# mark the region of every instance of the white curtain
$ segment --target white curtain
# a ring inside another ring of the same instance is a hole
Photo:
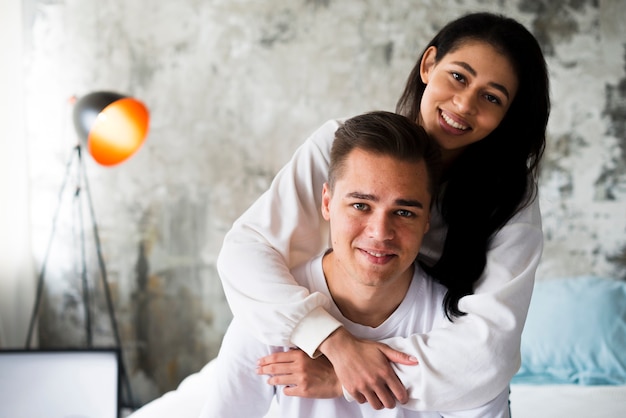
[[[1,0],[0,5],[0,74],[0,277],[0,348],[18,348],[24,346],[34,301],[36,276],[30,242],[30,228],[29,189],[26,140],[24,122],[23,56],[22,0]]]

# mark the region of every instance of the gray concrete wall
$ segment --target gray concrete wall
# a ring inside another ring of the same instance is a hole
[[[438,28],[462,13],[479,10],[500,11],[520,20],[538,36],[546,52],[552,79],[553,112],[549,127],[549,143],[541,180],[541,198],[547,244],[538,279],[587,273],[626,279],[626,10],[621,0],[542,0],[532,1],[436,0],[405,1],[267,0],[179,0],[171,3],[140,0],[24,0],[25,108],[30,166],[33,248],[38,266],[42,263],[65,166],[76,138],[71,123],[70,97],[98,90],[112,90],[131,94],[145,102],[151,111],[151,130],[142,150],[119,167],[100,167],[88,156],[85,160],[111,288],[134,392],[143,403],[170,389],[216,354],[222,334],[231,317],[214,265],[224,234],[234,219],[268,186],[273,176],[312,130],[328,119],[375,109],[392,109],[415,59]],[[41,318],[41,343],[48,346],[81,345],[84,341],[82,304],[76,219],[78,206],[70,195],[63,197],[54,246],[47,267],[45,301]],[[98,272],[88,214],[85,210],[88,267],[96,311],[94,332],[96,344],[110,344],[112,337]],[[66,195],[73,192],[76,182],[71,175]]]

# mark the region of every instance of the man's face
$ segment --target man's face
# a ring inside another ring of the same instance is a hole
[[[330,224],[333,254],[338,274],[361,285],[378,287],[392,284],[398,279],[412,273],[411,267],[419,251],[423,235],[428,231],[431,196],[427,189],[428,180],[425,162],[411,163],[355,148],[348,156],[343,172],[336,180],[334,189],[331,194],[328,183],[324,185],[322,204],[322,214]]]

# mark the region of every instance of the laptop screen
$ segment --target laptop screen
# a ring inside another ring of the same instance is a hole
[[[10,350],[0,351],[0,417],[25,418],[39,417],[54,418],[119,418],[120,404],[120,374],[119,349],[91,349],[89,350]]]

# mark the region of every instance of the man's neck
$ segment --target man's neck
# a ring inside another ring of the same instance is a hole
[[[379,327],[395,311],[405,297],[413,276],[414,266],[393,281],[379,286],[370,286],[355,282],[351,277],[345,277],[346,273],[336,266],[334,254],[330,252],[324,256],[322,263],[324,273],[329,290],[334,302],[344,316],[353,322],[370,327]]]

